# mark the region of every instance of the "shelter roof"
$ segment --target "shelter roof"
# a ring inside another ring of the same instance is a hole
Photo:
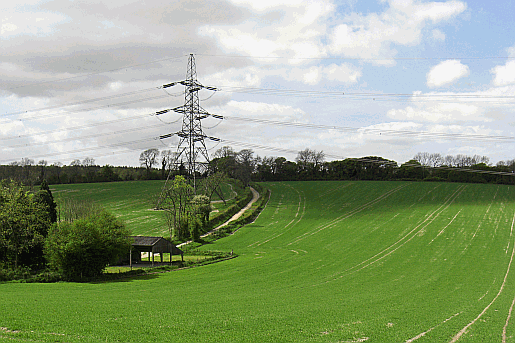
[[[133,245],[138,246],[152,246],[159,242],[161,240],[169,241],[162,237],[161,237],[139,236],[132,236],[131,238],[135,239]]]

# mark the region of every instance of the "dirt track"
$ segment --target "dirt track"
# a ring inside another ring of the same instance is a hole
[[[234,215],[227,221],[212,230],[205,234],[201,235],[201,239],[207,236],[225,226],[231,222],[236,220],[241,217],[242,214],[247,210],[258,200],[259,196],[259,194],[254,188],[250,187],[250,189],[253,193],[253,197],[249,203],[237,213]],[[176,246],[179,247],[190,243],[193,241],[186,241]]]

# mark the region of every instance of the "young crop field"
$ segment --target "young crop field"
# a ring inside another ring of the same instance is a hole
[[[161,236],[169,235],[164,214],[160,211],[154,210],[154,206],[165,182],[161,180],[153,180],[151,181],[137,181],[83,184],[61,185],[52,185],[51,188],[54,198],[58,204],[62,204],[68,200],[86,200],[100,205],[124,221],[128,228],[136,235]],[[227,199],[233,198],[236,187],[228,183],[224,183],[221,187],[223,196]],[[218,201],[219,198],[216,193],[212,196],[214,201]],[[215,206],[223,210],[223,204],[216,203]]]
[[[130,342],[153,341],[200,342],[515,342],[515,320],[512,316],[515,303],[515,188],[510,186],[448,183],[362,182],[288,182],[266,183],[272,192],[267,206],[255,222],[239,230],[234,234],[203,247],[209,250],[233,251],[240,256],[230,260],[205,266],[114,282],[77,284],[73,283],[42,284],[0,283],[0,338],[12,338],[19,341],[68,342]]]

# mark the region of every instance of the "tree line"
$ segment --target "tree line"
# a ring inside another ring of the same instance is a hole
[[[455,182],[502,183],[513,184],[514,177],[510,175],[498,175],[494,173],[515,173],[515,160],[499,161],[493,166],[487,156],[471,155],[442,155],[438,153],[419,152],[412,159],[402,164],[377,156],[366,156],[359,158],[349,158],[342,160],[326,161],[324,152],[307,148],[299,152],[293,162],[279,156],[258,156],[250,149],[235,150],[229,146],[224,146],[214,153],[205,175],[197,175],[203,177],[219,172],[224,172],[230,177],[241,180],[245,186],[251,181],[335,180],[437,180]],[[139,159],[140,167],[122,167],[107,165],[102,166],[96,165],[93,158],[87,157],[82,160],[76,159],[66,166],[59,162],[49,165],[44,159],[36,163],[30,159],[26,158],[8,165],[0,165],[0,179],[13,179],[28,185],[38,185],[45,179],[49,184],[146,180],[164,180],[170,176],[181,175],[187,177],[185,167],[176,160],[176,153],[170,150],[148,149],[141,152]],[[462,169],[472,169],[478,172]]]
[[[211,171],[221,171],[247,184],[249,180],[256,181],[357,180],[415,180],[463,182],[515,184],[515,160],[500,161],[494,166],[489,163],[489,158],[485,156],[451,155],[444,156],[425,152],[418,153],[410,160],[400,165],[395,161],[376,156],[367,156],[360,158],[351,158],[326,162],[324,152],[308,149],[299,151],[294,161],[289,161],[283,157],[264,157],[254,156],[252,150],[246,149],[236,152],[230,147],[223,147],[216,152],[210,163]]]

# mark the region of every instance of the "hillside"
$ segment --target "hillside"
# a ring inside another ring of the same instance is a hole
[[[59,342],[152,341],[194,342],[203,341],[248,342],[474,342],[514,341],[515,327],[511,314],[515,291],[515,271],[512,262],[515,251],[513,231],[515,216],[515,190],[512,186],[446,183],[363,182],[290,182],[265,184],[273,191],[268,205],[256,221],[231,235],[203,248],[211,250],[234,250],[240,257],[221,263],[122,282],[95,284],[0,284],[1,336],[30,340]]]
[[[163,212],[154,210],[155,200],[159,195],[165,182],[161,180],[153,180],[149,181],[138,181],[95,183],[90,183],[63,185],[53,185],[51,188],[54,198],[59,205],[68,200],[77,201],[89,201],[101,205],[124,221],[128,228],[132,231],[134,235],[145,235],[156,236],[169,235]],[[232,190],[236,187],[227,183],[222,185],[221,188],[224,196],[228,199],[234,196]],[[215,193],[212,200],[220,200]],[[218,204],[215,206],[223,208],[223,206]]]

